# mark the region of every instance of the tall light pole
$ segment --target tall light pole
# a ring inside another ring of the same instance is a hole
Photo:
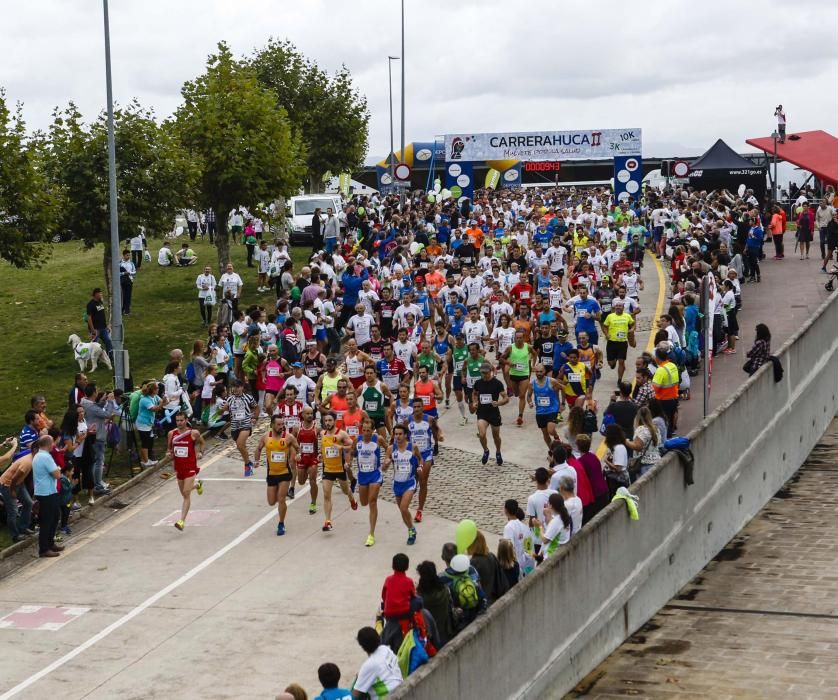
[[[114,125],[110,45],[108,0],[103,0],[106,82],[107,106],[109,196],[110,220],[111,278],[111,335],[113,348],[114,380],[114,388],[124,390],[125,371],[123,350],[124,331],[121,307],[122,297],[120,282],[120,264],[116,174]]]
[[[388,73],[389,95],[390,130],[390,168],[391,184],[395,182],[394,170],[395,166],[394,141],[393,103],[392,94],[392,61],[401,59],[397,56],[388,56]]]
[[[773,143],[773,172],[772,195],[772,201],[776,204],[778,200],[777,165],[777,150],[779,134],[776,130],[772,133]]]
[[[404,162],[405,158],[405,63],[405,35],[404,12],[404,0],[401,0],[401,161]],[[400,209],[404,208],[405,193],[403,187],[400,191]]]

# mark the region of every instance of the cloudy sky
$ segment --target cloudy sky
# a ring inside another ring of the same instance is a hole
[[[532,0],[514,3],[497,0],[406,0],[407,141],[429,140],[443,133],[642,127],[646,155],[699,155],[720,136],[739,152],[750,150],[743,139],[772,132],[774,105],[785,105],[791,131],[824,128],[838,135],[838,92],[834,88],[838,65],[838,3],[833,0],[798,0],[793,7],[784,2],[732,0],[649,2],[629,13],[626,3],[606,0],[578,3]],[[271,36],[289,39],[329,71],[345,62],[368,99],[371,113],[369,158],[385,158],[389,143],[387,56],[400,54],[398,0],[296,0],[110,0],[114,95],[122,103],[134,97],[166,117],[178,106],[180,85],[201,72],[207,55],[222,38],[239,54],[248,54]],[[22,101],[29,128],[46,127],[53,107],[72,100],[90,117],[103,107],[105,101],[101,2],[94,0],[29,0],[25,3],[2,3],[0,83],[11,101]],[[397,144],[399,84],[394,74]]]

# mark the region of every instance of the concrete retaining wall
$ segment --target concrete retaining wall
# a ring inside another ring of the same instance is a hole
[[[560,698],[654,614],[714,557],[803,463],[838,411],[838,306],[832,297],[819,308],[815,315],[778,353],[786,373],[781,383],[775,383],[770,362],[690,434],[696,460],[694,485],[686,488],[680,462],[671,455],[631,488],[640,498],[640,522],[631,522],[622,504],[611,504],[554,558],[511,591],[482,618],[444,648],[437,658],[412,676],[396,695],[418,699]]]

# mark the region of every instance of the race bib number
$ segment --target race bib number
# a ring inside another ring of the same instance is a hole
[[[337,411],[336,414],[336,421],[342,421],[344,416],[344,413],[346,412],[341,411]]]
[[[272,377],[277,377],[281,374],[278,367],[269,367],[267,370],[267,376]]]
[[[515,363],[514,367],[516,371],[525,371],[527,370],[527,366],[523,363]]]
[[[616,332],[616,338],[618,341],[622,341],[626,340],[627,336],[627,332],[622,330]]]
[[[271,462],[278,463],[285,463],[287,456],[286,452],[282,451],[272,451],[270,454],[270,458]]]
[[[366,411],[370,412],[374,412],[378,410],[378,402],[374,401],[365,401],[364,405]]]
[[[351,436],[352,437],[357,437],[359,434],[359,430],[358,426],[352,425],[354,426],[348,426],[346,429],[347,434]]]
[[[490,394],[479,394],[479,401],[481,405],[491,405],[493,401],[493,396]]]
[[[476,378],[471,376],[472,375],[467,375],[466,379],[467,381],[467,386],[472,389],[476,381]]]
[[[537,399],[537,405],[540,407],[549,407],[551,402],[550,397],[540,396]]]
[[[374,459],[362,459],[364,460],[359,459],[359,468],[361,472],[368,473],[375,471],[376,467],[376,463]]]
[[[318,369],[319,368],[310,366],[306,368],[306,373],[309,378],[316,379],[318,376]]]
[[[381,314],[382,318],[392,318],[393,316],[393,311],[389,309],[382,309]]]
[[[577,383],[581,381],[581,374],[579,373],[570,373],[568,376],[568,381]]]
[[[462,361],[455,361],[454,364],[454,368],[456,373],[460,373],[462,369],[464,362]]]
[[[607,302],[601,302],[601,307],[602,311],[606,313],[611,311],[612,306],[611,303]]]
[[[529,291],[521,291],[520,296],[521,300],[525,300],[530,298],[530,294]]]
[[[640,263],[638,262],[633,262],[633,266],[635,269],[639,269],[640,267]]]
[[[174,456],[178,458],[189,458],[189,448],[186,446],[175,446],[173,450]]]
[[[232,419],[235,421],[242,421],[246,419],[247,414],[244,409],[237,409],[232,412]]]
[[[425,407],[430,406],[431,401],[431,397],[427,395],[425,395],[421,397],[422,402]]]
[[[290,429],[300,427],[300,418],[296,416],[287,416],[284,421],[285,425]]]
[[[541,363],[546,367],[552,367],[553,365],[553,357],[551,356],[541,357]]]
[[[337,458],[339,455],[339,448],[336,446],[329,446],[325,448],[324,455],[328,458]]]
[[[304,454],[314,454],[314,444],[310,443],[301,443],[301,452]]]

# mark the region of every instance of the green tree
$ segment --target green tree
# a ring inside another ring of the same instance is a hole
[[[0,88],[0,257],[15,266],[21,268],[39,265],[49,254],[48,242],[51,238],[56,210],[56,198],[44,173],[37,139],[27,139],[21,104],[17,105],[13,114],[6,104],[5,92]]]
[[[228,46],[224,42],[218,44],[218,51],[208,58],[206,73],[184,84],[181,92],[185,103],[176,111],[176,123],[183,143],[201,162],[200,184],[201,202],[215,211],[217,231],[216,243],[220,270],[229,260],[229,234],[227,226],[229,211],[240,205],[254,205],[261,201],[271,201],[280,195],[287,195],[300,185],[305,172],[305,151],[298,136],[292,129],[286,111],[277,104],[276,94],[258,83],[254,70],[233,58]]]
[[[114,118],[120,239],[131,238],[142,225],[149,236],[170,231],[175,211],[187,206],[196,189],[197,166],[181,145],[171,123],[157,123],[153,113],[134,101],[124,108],[115,110]],[[104,112],[91,124],[86,124],[72,102],[65,110],[56,109],[43,146],[45,167],[52,181],[61,190],[62,203],[59,221],[60,230],[82,240],[87,247],[104,243],[103,267],[107,289],[111,290],[110,259],[111,255],[107,149],[107,120]]]
[[[354,169],[362,164],[368,150],[368,129],[370,116],[365,97],[354,87],[350,73],[344,65],[334,76],[327,75],[318,65],[301,54],[291,42],[270,39],[264,48],[256,52],[249,62],[255,71],[261,84],[276,92],[278,104],[286,109],[292,126],[299,131],[307,150],[307,174],[311,182],[319,182],[327,172],[337,173]]]

